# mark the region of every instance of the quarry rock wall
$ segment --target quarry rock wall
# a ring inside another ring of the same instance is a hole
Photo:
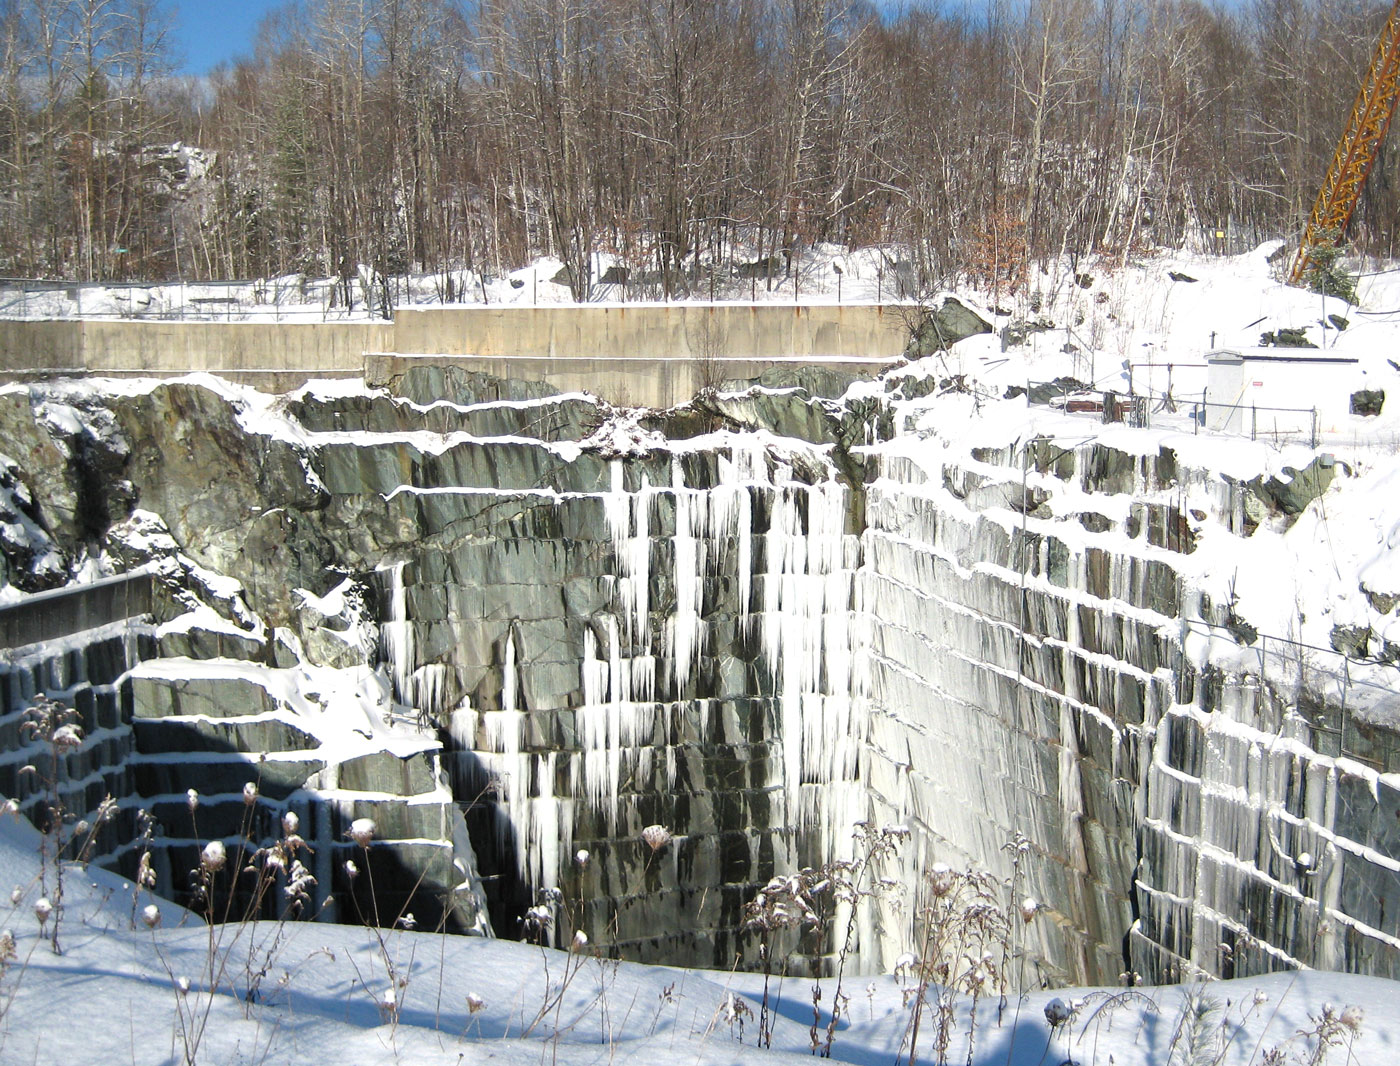
[[[1095,443],[1067,447],[1036,438],[1016,447],[965,450],[929,467],[896,455],[883,460],[869,491],[858,602],[871,621],[868,785],[876,820],[905,820],[917,827],[908,857],[910,875],[931,861],[983,863],[1043,906],[1023,935],[1047,978],[1058,983],[1113,982],[1121,971],[1153,982],[1256,973],[1301,965],[1395,976],[1400,965],[1396,820],[1400,742],[1394,727],[1347,711],[1344,655],[1309,648],[1310,678],[1298,676],[1300,646],[1236,629],[1228,608],[1192,592],[1197,528],[1208,523],[1226,535],[1245,535],[1245,516],[1261,506],[1249,485],[1181,465],[1169,449],[1136,454]],[[1182,488],[1193,480],[1214,497],[1213,513],[1187,512]],[[1232,669],[1213,665],[1203,652],[1212,642],[1238,653]]]
[[[595,945],[635,958],[723,967],[759,964],[743,908],[772,876],[851,857],[854,824],[906,825],[900,908],[858,913],[857,964],[886,969],[914,940],[930,864],[983,865],[1040,908],[1015,939],[1023,980],[1086,984],[1244,974],[1303,965],[1397,974],[1400,741],[1390,720],[1347,704],[1346,656],[1307,660],[1199,593],[1198,537],[1244,537],[1275,508],[1302,509],[1327,483],[1312,467],[1269,491],[1184,462],[1169,448],[1033,437],[1012,445],[860,449],[887,428],[875,409],[858,418],[798,389],[733,399],[651,426],[615,422],[590,400],[419,367],[417,387],[450,387],[456,402],[421,404],[383,394],[290,397],[276,408],[288,428],[269,431],[238,403],[185,383],[101,401],[120,433],[127,497],[157,513],[188,565],[240,578],[219,622],[190,623],[188,598],[158,610],[134,655],[47,681],[52,666],[9,665],[9,706],[44,687],[85,702],[83,684],[107,700],[109,726],[94,718],[101,785],[183,827],[183,789],[214,782],[207,832],[238,833],[243,783],[257,780],[271,812],[291,805],[314,830],[324,884],[342,896],[348,820],[373,816],[385,832],[383,884],[468,882],[499,933],[565,941],[580,927]],[[715,429],[751,418],[799,428],[817,444]],[[344,746],[358,714],[368,736],[390,720],[409,748]],[[795,966],[822,967],[831,939],[794,935]],[[170,829],[171,878],[192,864],[196,833]],[[116,523],[113,544],[129,553],[135,540]]]
[[[181,617],[180,592],[168,578],[144,573],[40,595],[0,610],[4,630],[40,639],[0,647],[0,791],[41,827],[51,824],[50,805],[61,806],[69,822],[67,860],[82,856],[135,879],[142,851],[148,848],[159,892],[187,905],[202,906],[191,892],[200,849],[211,839],[224,840],[239,869],[256,847],[281,835],[284,814],[296,813],[309,850],[300,855],[315,877],[308,913],[355,922],[374,905],[391,917],[412,911],[425,926],[482,933],[490,929],[462,817],[441,769],[440,745],[429,738],[398,752],[325,734],[310,726],[295,694],[306,687],[295,666],[278,664],[262,641],[224,625],[161,625],[161,618]],[[75,710],[84,742],[56,758],[42,737],[25,730],[26,711],[39,693]],[[367,852],[350,842],[347,831],[356,818],[373,818],[378,830]],[[275,917],[284,905],[279,886],[262,913]],[[229,883],[235,916],[246,902],[234,877]],[[104,825],[95,814],[107,798],[115,801],[114,814]],[[83,820],[100,827],[91,841],[72,828]],[[364,868],[363,880],[347,875],[346,859]],[[367,898],[369,880],[378,880],[375,902]]]

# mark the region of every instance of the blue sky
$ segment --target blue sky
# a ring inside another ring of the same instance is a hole
[[[239,55],[251,56],[255,32],[263,15],[281,4],[282,0],[174,0],[175,42],[181,56],[180,71],[190,74],[205,74],[221,61],[230,61]],[[876,0],[881,7],[897,7],[900,0]]]
[[[280,4],[280,0],[177,0],[175,7],[175,36],[177,48],[182,54],[181,68],[185,73],[204,74],[221,61],[231,60],[238,55],[251,55],[256,26],[264,14]]]
[[[263,15],[281,4],[283,0],[175,0],[175,42],[181,55],[180,70],[190,74],[205,74],[221,61],[230,61],[240,55],[251,55],[256,28]],[[905,3],[920,4],[927,0],[876,0],[877,6],[884,8],[897,8]],[[1239,0],[1226,0],[1229,5],[1237,4]]]

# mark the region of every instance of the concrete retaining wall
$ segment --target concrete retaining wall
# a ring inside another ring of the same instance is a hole
[[[495,306],[402,308],[396,314],[394,351],[401,354],[436,354],[525,357],[580,357],[612,359],[776,358],[798,356],[848,356],[891,359],[904,350],[908,333],[896,309],[875,305],[661,304],[629,306],[567,306],[547,308]]]
[[[90,370],[147,371],[299,371],[308,369],[355,372],[362,367],[364,351],[392,340],[394,329],[391,323],[362,322],[310,323],[125,322],[115,321],[83,321],[81,325],[84,360]]]
[[[290,389],[312,377],[362,375],[365,352],[394,346],[394,325],[386,322],[277,323],[273,322],[166,322],[100,320],[0,321],[0,380],[77,370],[100,375],[175,375],[204,371],[270,389]]]
[[[82,345],[82,322],[65,320],[41,321],[0,320],[0,374],[6,378],[25,371],[74,370],[86,369]]]
[[[178,375],[202,370],[270,390],[289,390],[314,377],[364,375],[374,383],[386,383],[411,364],[393,361],[404,356],[432,356],[443,362],[498,376],[542,380],[563,391],[589,390],[615,401],[666,407],[687,400],[702,386],[726,379],[753,378],[777,362],[829,362],[873,368],[900,355],[908,334],[898,308],[872,305],[676,304],[621,306],[403,308],[393,322],[181,322],[108,320],[0,321],[0,381],[74,371],[103,375]]]

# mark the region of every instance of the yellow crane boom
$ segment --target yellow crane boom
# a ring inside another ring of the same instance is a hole
[[[1400,87],[1400,0],[1396,0],[1378,43],[1353,107],[1346,131],[1340,141],[1314,205],[1290,273],[1289,282],[1296,285],[1303,280],[1315,249],[1326,233],[1343,234],[1357,203],[1361,190],[1391,121]]]

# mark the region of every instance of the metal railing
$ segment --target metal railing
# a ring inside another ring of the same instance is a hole
[[[387,289],[380,284],[373,286],[368,301],[359,278],[347,285],[337,278],[309,279],[291,276],[281,278],[186,282],[65,282],[37,279],[0,278],[0,320],[108,318],[153,321],[234,321],[271,318],[277,321],[339,321],[389,318],[395,307],[443,303],[443,294],[410,285],[404,278],[387,278]]]
[[[1173,416],[1190,423],[1193,433],[1208,432],[1223,433],[1276,443],[1305,442],[1311,447],[1317,447],[1320,436],[1319,413],[1317,407],[1303,408],[1278,407],[1242,403],[1228,404],[1199,399],[1177,398],[1169,392],[1160,395],[1126,394],[1058,381],[1027,381],[1026,390],[1030,402],[1057,407],[1069,414],[1096,415],[1105,423],[1122,423],[1134,428],[1151,428],[1154,416],[1167,416],[1162,421],[1169,425]]]
[[[1304,718],[1315,737],[1313,747],[1322,754],[1351,758],[1387,773],[1397,769],[1378,760],[1366,737],[1378,729],[1374,719],[1366,721],[1358,728],[1354,717],[1357,706],[1369,700],[1391,706],[1400,698],[1400,663],[1386,657],[1364,657],[1257,630],[1245,635],[1227,625],[1196,619],[1182,621],[1183,636],[1189,632],[1232,640],[1246,657],[1255,659],[1257,676],[1270,685],[1274,694]],[[1309,694],[1317,701],[1310,712],[1303,708]],[[1369,677],[1363,675],[1368,668],[1373,671]]]

